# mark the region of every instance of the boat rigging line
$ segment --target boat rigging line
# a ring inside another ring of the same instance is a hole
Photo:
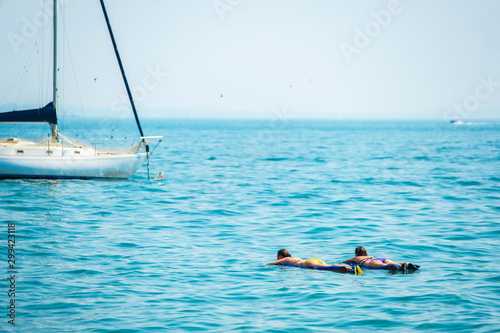
[[[109,20],[105,6],[103,0],[100,0],[100,2],[108,29],[115,53],[120,69],[122,76],[131,105],[141,137],[144,137],[143,131],[140,123],[135,105],[131,91],[127,80],[123,66],[118,50]],[[143,138],[143,140],[145,147],[147,158],[147,162],[148,180],[150,179],[149,166],[149,146]]]

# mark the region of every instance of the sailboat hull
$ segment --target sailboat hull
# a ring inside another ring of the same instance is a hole
[[[133,154],[106,154],[91,156],[0,156],[0,178],[44,178],[87,179],[125,179],[131,177],[145,161],[146,157],[146,153],[137,153]]]

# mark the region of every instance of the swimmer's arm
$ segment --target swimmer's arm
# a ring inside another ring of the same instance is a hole
[[[272,262],[267,263],[266,265],[279,265],[287,258],[283,258],[285,259],[282,259]]]
[[[342,261],[345,263],[351,262],[356,263],[357,263],[356,257],[355,257]]]

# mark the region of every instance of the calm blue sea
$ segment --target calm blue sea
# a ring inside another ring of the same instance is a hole
[[[165,179],[148,181],[145,165],[128,181],[53,180],[0,180],[2,226],[0,231],[2,252],[0,331],[19,332],[174,332],[197,331],[230,332],[349,332],[383,331],[482,332],[500,331],[500,274],[497,267],[500,241],[500,122],[475,122],[455,126],[443,121],[304,121],[279,119],[256,121],[148,120],[143,124],[147,135],[166,135],[151,158],[151,175],[163,171]],[[265,265],[275,259],[277,250],[284,248],[300,258],[318,258],[333,264],[353,256],[355,247],[363,245],[371,255],[420,264],[422,269],[411,274],[365,271],[361,276]],[[15,327],[9,324],[7,245],[8,223],[16,223]],[[102,125],[89,121],[87,127],[102,130]]]

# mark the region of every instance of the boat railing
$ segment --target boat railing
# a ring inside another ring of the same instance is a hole
[[[48,152],[54,149],[63,152],[68,148],[75,149],[92,149],[96,154],[126,154],[137,153],[142,150],[142,151],[152,153],[163,139],[163,136],[126,137],[120,137],[102,138],[91,140],[82,140],[88,143],[83,143],[82,141],[69,138],[59,132],[58,132],[59,140],[54,143],[50,137],[39,140],[29,141],[24,139],[10,138],[4,140],[0,140],[0,147],[16,147],[20,145],[34,147],[46,147]],[[145,149],[147,145],[149,149]]]
[[[94,140],[93,147],[97,154],[115,154],[136,153],[153,143],[158,142],[152,150],[150,147],[149,152],[151,153],[155,150],[158,145],[162,140],[164,136],[145,136],[147,137],[131,138],[112,138],[106,139]],[[116,144],[124,141],[129,141],[128,145],[120,144]],[[133,143],[130,143],[131,139]]]

